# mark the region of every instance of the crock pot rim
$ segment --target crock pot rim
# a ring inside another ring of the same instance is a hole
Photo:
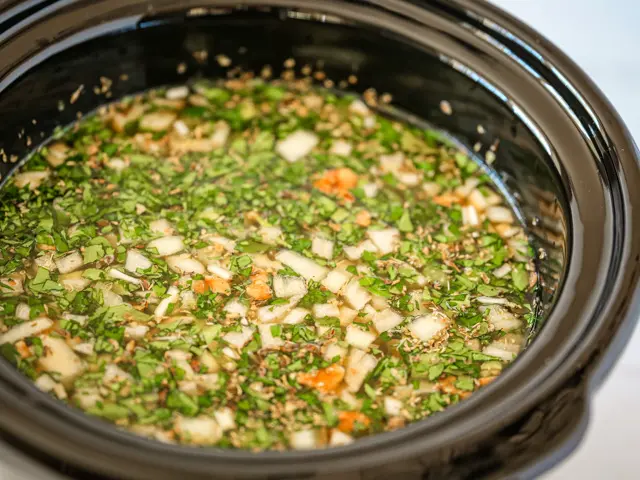
[[[609,134],[613,133],[614,143],[620,150],[620,167],[623,171],[629,171],[637,177],[637,159],[635,147],[628,133],[611,107],[589,80],[576,66],[548,42],[540,41],[540,36],[524,25],[490,4],[481,4],[467,0],[454,0],[448,3],[467,9],[468,13],[483,17],[492,17],[497,19],[496,23],[522,38],[530,44],[536,41],[536,48],[543,49],[545,58],[553,58],[553,63],[572,83],[580,85],[580,94],[595,106],[594,110],[600,118],[608,119]],[[239,461],[255,460],[263,463],[269,456],[276,457],[278,461],[297,460],[304,458],[314,457],[319,460],[335,454],[339,451],[333,449],[314,452],[298,452],[251,454],[247,452],[232,452],[224,451],[220,454],[228,458],[229,455],[236,456]],[[363,440],[352,446],[339,450],[347,453],[361,451],[367,442],[375,442],[386,436],[385,444],[394,441],[399,442],[413,431],[425,425],[415,424],[400,431]],[[630,297],[626,305],[629,312],[621,323],[631,329],[633,316],[638,312],[637,273],[628,284]],[[471,399],[462,403],[470,405],[473,401],[479,403],[484,392],[480,392]],[[190,450],[197,453],[197,450],[176,447],[183,455]],[[448,411],[440,415],[443,423]],[[632,225],[637,231],[637,219]],[[33,392],[35,396],[44,395],[39,392]],[[355,3],[369,3],[367,2],[351,2]],[[450,409],[453,415],[455,409]],[[171,450],[175,447],[166,447]],[[129,437],[133,435],[122,434]],[[205,454],[210,455],[212,451]]]

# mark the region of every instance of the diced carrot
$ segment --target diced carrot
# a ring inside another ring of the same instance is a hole
[[[451,207],[455,203],[460,203],[460,199],[456,196],[451,194],[445,194],[433,197],[432,201],[437,204],[446,207]]]
[[[210,290],[215,293],[228,294],[230,293],[230,281],[214,276],[212,277],[206,277],[205,281]]]
[[[345,373],[344,368],[338,365],[331,365],[331,366],[308,373],[300,373],[297,379],[300,384],[314,388],[324,393],[329,393],[334,392],[343,380]]]
[[[246,289],[247,295],[255,300],[266,300],[272,297],[271,290],[268,284],[268,275],[263,271],[258,271],[250,277],[251,281],[250,285]]]
[[[195,280],[192,284],[192,288],[195,292],[199,294],[203,294],[209,291],[216,293],[226,294],[230,293],[230,285],[229,281],[213,276],[215,277],[207,277],[203,280]]]
[[[323,176],[314,182],[314,187],[326,194],[335,195],[346,200],[352,201],[355,197],[348,191],[357,185],[358,177],[353,171],[348,168],[340,168],[336,169],[328,170]]]
[[[340,168],[336,170],[337,178],[337,182],[340,188],[347,190],[353,188],[357,185],[358,181],[358,177],[351,169],[347,168]]]
[[[456,394],[463,398],[468,397],[472,392],[467,391],[459,389],[454,385],[457,380],[457,376],[450,375],[442,379],[438,382],[438,386],[440,390],[444,393],[451,394]]]
[[[370,419],[364,414],[360,412],[354,411],[341,411],[338,416],[339,420],[338,429],[344,433],[348,433],[353,432],[356,422],[365,426],[368,426],[370,423]]]
[[[369,212],[365,210],[361,210],[356,216],[356,224],[363,227],[368,227],[371,223],[371,216]]]
[[[31,356],[31,352],[29,348],[23,340],[16,342],[15,347],[18,352],[23,359]]]
[[[487,377],[481,378],[480,377],[479,382],[481,386],[486,386],[497,378],[496,376],[491,376],[493,377]]]
[[[192,282],[192,288],[195,292],[199,294],[203,294],[208,290],[208,286],[204,280],[196,280]]]

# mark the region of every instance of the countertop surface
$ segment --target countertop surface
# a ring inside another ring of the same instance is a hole
[[[640,74],[640,29],[637,24],[640,13],[640,0],[493,0],[496,4],[527,22],[561,48],[589,74],[611,101],[635,136],[640,139],[640,95],[637,91]],[[611,374],[593,400],[592,414],[586,436],[581,445],[567,460],[545,475],[545,480],[578,479],[584,480],[609,478],[616,479],[638,479],[638,455],[635,441],[640,427],[640,412],[637,407],[640,402],[640,330],[637,329],[624,354]],[[10,476],[0,465],[0,478],[30,480],[61,477],[44,475],[38,469],[27,468]],[[0,456],[7,466],[17,461],[9,451],[0,451]]]
[[[526,22],[557,45],[587,72],[615,107],[636,139],[640,139],[640,90],[637,85],[640,74],[640,31],[637,21],[640,16],[640,0],[493,0],[493,2]],[[637,407],[640,402],[640,330],[636,329],[623,355],[593,400],[592,413],[585,439],[575,452],[564,462],[546,475],[544,480],[638,479],[637,433],[640,429],[640,412]]]

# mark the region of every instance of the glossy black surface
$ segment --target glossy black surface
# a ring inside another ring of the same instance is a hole
[[[337,480],[350,471],[357,478],[460,478],[501,477],[517,471],[526,476],[537,474],[565,456],[579,440],[588,416],[589,393],[620,352],[636,320],[640,239],[637,185],[640,180],[637,151],[617,115],[582,72],[544,39],[490,5],[464,0],[420,2],[388,1],[206,1],[69,0],[25,3],[0,16],[0,114],[0,144],[8,155],[21,156],[60,125],[106,101],[91,91],[103,75],[114,79],[114,97],[162,84],[181,82],[194,75],[220,76],[226,73],[212,58],[222,52],[247,69],[279,65],[288,57],[314,65],[320,60],[328,76],[339,81],[355,71],[360,79],[357,88],[373,87],[393,94],[396,105],[450,132],[469,146],[481,141],[484,151],[498,138],[500,142],[495,165],[546,257],[540,264],[545,281],[544,308],[548,318],[525,353],[492,385],[443,413],[399,431],[364,439],[349,447],[308,452],[260,453],[168,446],[132,436],[51,400],[5,363],[0,362],[0,428],[9,439],[58,469],[63,461],[68,472],[89,478],[97,471],[120,478],[315,478],[328,473]],[[185,6],[215,5],[215,9],[184,14]],[[207,49],[210,61],[199,64],[191,53]],[[67,101],[81,83],[85,91],[72,106]],[[442,99],[450,103],[455,114],[447,116],[439,109]],[[186,74],[180,76],[175,68],[180,61],[189,65]],[[239,3],[273,8],[227,8]],[[13,165],[0,165],[4,177]],[[66,107],[60,113],[58,102],[63,99]],[[117,80],[125,72],[129,80]]]

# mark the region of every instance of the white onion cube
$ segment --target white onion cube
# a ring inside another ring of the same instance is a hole
[[[302,130],[298,130],[290,134],[284,139],[277,142],[275,151],[287,161],[292,163],[308,155],[318,143],[319,139],[314,133]]]

